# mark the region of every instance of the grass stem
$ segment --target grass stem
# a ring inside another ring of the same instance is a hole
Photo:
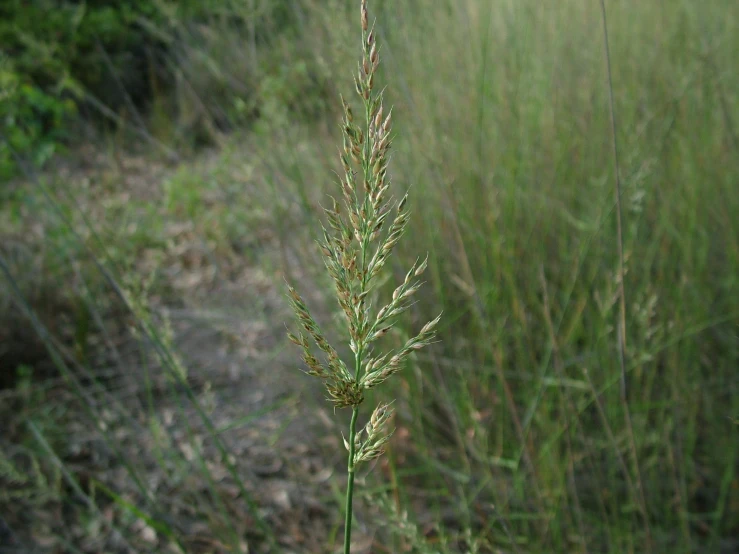
[[[355,449],[356,424],[358,413],[358,405],[353,408],[349,434],[349,443],[350,447],[348,459],[348,478],[346,494],[345,522],[344,543],[344,554],[349,554],[351,546],[352,512],[353,492],[354,488],[355,466],[354,461]]]
[[[607,19],[605,0],[600,0],[602,20],[605,55],[608,83],[610,118],[613,149],[613,156],[615,179],[615,196],[617,223],[617,241],[619,268],[619,308],[618,347],[620,371],[620,400],[623,408],[627,433],[636,476],[637,496],[646,534],[646,550],[651,553],[652,537],[649,521],[649,517],[639,463],[632,421],[629,408],[628,399],[626,362],[626,311],[624,246],[621,197],[622,193],[615,109]]]

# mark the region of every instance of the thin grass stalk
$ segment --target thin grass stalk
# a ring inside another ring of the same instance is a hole
[[[600,0],[602,18],[604,46],[608,85],[610,118],[612,138],[615,179],[615,195],[617,226],[617,243],[619,263],[619,305],[618,348],[620,371],[620,399],[624,412],[624,416],[636,478],[637,496],[646,534],[646,546],[647,552],[652,552],[652,537],[648,512],[634,434],[633,425],[628,404],[627,388],[626,355],[626,315],[624,250],[621,196],[622,192],[617,134],[610,53],[607,19],[605,0]]]
[[[572,446],[573,429],[579,426],[575,405],[567,388],[563,386],[558,391],[559,408],[565,419],[564,432],[567,457],[567,475],[568,485],[574,504],[575,517],[582,542],[582,551],[588,552],[587,535],[585,531],[582,509],[578,491],[574,466],[574,452]],[[564,380],[565,376],[562,357],[552,321],[548,286],[543,266],[540,266],[539,274],[543,293],[543,309],[544,319],[550,339],[554,360],[554,365],[559,379]]]
[[[350,554],[352,522],[353,502],[353,498],[355,471],[354,457],[356,448],[354,443],[356,434],[356,423],[359,410],[354,407],[352,415],[349,432],[349,441],[350,447],[348,459],[348,480],[346,493],[345,514],[344,539],[344,554]]]

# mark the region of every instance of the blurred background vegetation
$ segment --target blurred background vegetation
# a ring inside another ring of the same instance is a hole
[[[626,322],[626,394],[622,393],[617,334],[620,273],[616,233],[613,145],[600,2],[590,0],[376,0],[370,3],[382,47],[380,76],[397,124],[391,172],[397,195],[410,188],[413,218],[387,278],[398,279],[421,252],[430,252],[426,294],[388,343],[400,344],[417,325],[444,310],[439,344],[412,362],[393,390],[379,390],[383,399],[397,397],[396,433],[387,459],[366,476],[357,513],[357,552],[735,552],[739,545],[739,141],[738,19],[736,1],[607,1],[624,227]],[[143,0],[139,1],[5,0],[0,6],[0,547],[16,552],[333,552],[341,536],[343,455],[339,431],[345,426],[296,368],[298,354],[286,346],[283,276],[314,292],[309,300],[322,324],[341,340],[341,326],[315,246],[320,208],[337,189],[340,93],[349,98],[360,48],[358,0]]]

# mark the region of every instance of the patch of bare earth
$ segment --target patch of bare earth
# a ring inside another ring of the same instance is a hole
[[[146,298],[151,321],[171,333],[172,351],[185,369],[189,392],[167,375],[154,343],[138,332],[132,333],[136,319],[121,309],[110,311],[117,319],[106,326],[110,336],[93,341],[99,354],[92,376],[70,362],[74,383],[56,376],[45,383],[47,412],[37,407],[1,413],[0,439],[7,457],[15,467],[38,463],[22,484],[0,474],[6,494],[0,497],[0,535],[10,551],[68,552],[71,546],[81,552],[176,552],[175,535],[186,552],[233,552],[234,536],[243,552],[326,552],[329,537],[341,537],[340,497],[343,490],[343,454],[339,431],[316,383],[298,373],[298,356],[285,339],[284,323],[292,320],[284,299],[283,263],[292,256],[281,241],[262,226],[248,257],[212,246],[196,223],[181,219],[165,222],[166,248],[161,252],[141,251],[131,273],[156,271],[167,284],[167,294],[149,293]],[[156,198],[156,185],[173,170],[130,158],[107,170],[102,162],[88,182],[114,178],[106,170],[127,175],[115,192],[79,194],[77,200],[92,221],[106,216],[102,206],[112,198]],[[40,423],[51,416],[54,437],[45,456],[38,456],[39,448],[14,442],[29,432],[19,415]],[[26,406],[16,389],[3,391],[5,408]],[[355,552],[369,551],[371,540],[359,527]],[[63,340],[57,345],[64,357],[74,359],[74,345]],[[47,498],[23,498],[23,491],[49,490]],[[34,478],[57,480],[34,485]],[[291,278],[301,277],[298,269],[291,268]],[[71,170],[69,179],[79,179],[79,174]]]

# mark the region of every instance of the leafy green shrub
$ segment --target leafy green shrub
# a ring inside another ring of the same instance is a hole
[[[161,20],[156,2],[149,0],[134,2],[113,2],[102,0],[87,2],[56,0],[38,0],[34,2],[11,0],[0,9],[0,42],[4,45],[5,53],[14,59],[17,71],[42,91],[56,95],[74,90],[85,90],[114,110],[128,101],[127,95],[135,102],[145,95],[147,83],[147,58],[163,47],[162,41],[147,30],[142,23],[146,20]]]
[[[0,155],[0,178],[14,173],[13,150],[36,163],[42,163],[69,138],[62,133],[72,115],[119,124],[133,118],[138,128],[146,127],[155,138],[176,147],[189,142],[199,143],[198,134],[212,135],[214,129],[225,130],[263,117],[279,119],[288,111],[306,112],[320,111],[323,91],[317,84],[315,69],[307,67],[304,59],[291,55],[295,62],[286,66],[275,37],[295,28],[300,9],[294,0],[253,0],[249,2],[197,0],[169,3],[152,0],[128,1],[94,0],[9,0],[0,5],[0,53],[7,63],[0,70],[0,120],[4,129]]]
[[[91,98],[114,111],[128,104],[141,104],[148,95],[148,62],[161,47],[161,42],[141,25],[143,18],[156,18],[158,11],[153,1],[133,2],[36,0],[32,2],[9,0],[0,6],[0,53],[5,61],[0,71],[0,115],[2,119],[3,139],[0,148],[0,177],[9,177],[14,171],[13,150],[37,164],[47,160],[65,138],[63,130],[66,118],[87,105]]]
[[[0,67],[0,160],[0,179],[7,179],[15,173],[15,154],[22,154],[30,158],[34,164],[41,165],[57,150],[62,134],[62,123],[67,116],[75,112],[75,103],[69,98],[61,98],[47,92],[29,82],[20,75],[9,61],[4,60]]]

